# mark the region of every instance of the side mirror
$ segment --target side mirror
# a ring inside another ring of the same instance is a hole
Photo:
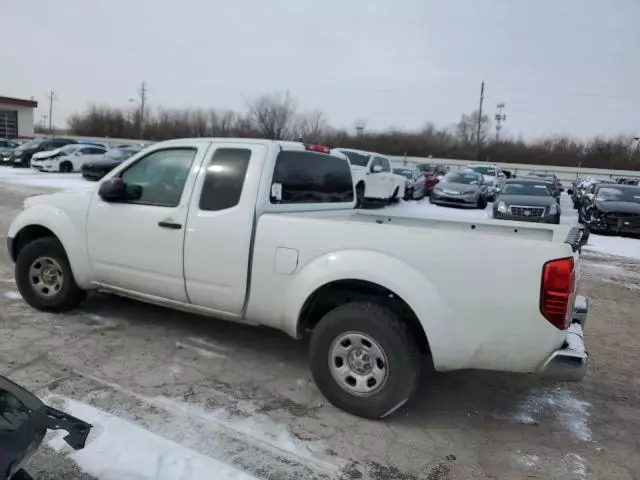
[[[383,169],[384,168],[380,165],[376,165],[372,167],[371,171],[374,173],[378,173],[382,171]]]
[[[116,177],[105,181],[101,183],[98,191],[98,195],[106,202],[115,202],[124,201],[127,197],[127,190],[125,182],[119,177]]]

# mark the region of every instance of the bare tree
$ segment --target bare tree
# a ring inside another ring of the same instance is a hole
[[[282,139],[289,136],[290,132],[297,108],[297,103],[293,97],[287,92],[284,95],[279,93],[269,94],[260,97],[249,103],[249,111],[253,121],[262,136],[272,139]]]
[[[481,120],[479,117],[479,113],[477,110],[469,114],[463,114],[460,121],[458,123],[455,128],[456,133],[460,141],[466,144],[471,144],[476,142],[476,139],[478,127],[478,123],[480,122],[480,143],[484,143],[490,132],[490,120],[488,115],[482,115]]]
[[[304,112],[297,116],[295,121],[294,132],[295,137],[299,137],[310,143],[321,143],[328,126],[324,113],[320,110],[311,110],[313,111]]]

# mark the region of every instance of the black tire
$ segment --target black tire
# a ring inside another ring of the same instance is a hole
[[[389,203],[392,204],[397,203],[399,199],[398,198],[398,193],[399,189],[397,186],[392,195],[389,199]]]
[[[481,195],[480,195],[478,200],[477,207],[477,208],[482,210],[486,209],[488,203],[486,198]]]
[[[391,310],[378,304],[367,302],[354,302],[342,305],[326,314],[320,321],[312,333],[310,352],[311,369],[315,381],[323,395],[336,407],[354,415],[371,419],[380,419],[392,413],[410,399],[418,384],[421,358],[418,348],[405,323]],[[376,341],[382,350],[387,361],[387,378],[381,389],[369,396],[358,396],[347,391],[335,380],[330,368],[332,343],[342,335],[350,332],[357,332],[365,335]]]
[[[412,188],[408,188],[410,189],[406,189],[404,199],[407,200],[412,200],[414,197],[414,189]]]
[[[66,161],[64,162],[62,162],[59,167],[60,172],[64,173],[68,173],[72,172],[73,168],[72,164],[70,162]]]
[[[20,250],[15,266],[15,278],[18,289],[24,300],[31,306],[39,310],[53,312],[61,312],[74,309],[83,302],[86,297],[86,292],[77,286],[67,256],[61,243],[55,237],[43,237],[29,243]],[[40,295],[32,284],[30,277],[30,268],[39,257],[48,257],[54,260],[60,267],[62,274],[62,284],[58,292],[48,297]]]
[[[365,188],[364,184],[360,183],[356,186],[355,193],[356,191],[356,202],[355,207],[356,209],[360,209],[364,207],[365,200],[364,198],[365,192]]]

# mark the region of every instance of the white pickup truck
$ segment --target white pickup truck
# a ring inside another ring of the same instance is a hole
[[[555,380],[580,380],[586,372],[587,356],[582,336],[588,305],[575,291],[579,268],[579,230],[568,227],[507,222],[449,220],[354,211],[354,188],[348,161],[299,143],[240,139],[185,139],[156,143],[135,155],[107,175],[95,189],[30,197],[8,231],[8,248],[15,265],[16,284],[27,303],[44,311],[65,311],[81,305],[87,291],[100,290],[202,315],[279,329],[294,337],[311,336],[310,360],[312,373],[321,391],[337,407],[367,418],[384,418],[406,402],[418,386],[420,367],[428,364],[437,370],[482,369],[532,373]],[[492,282],[486,282],[486,269],[491,268]]]
[[[351,165],[353,181],[355,188],[357,208],[362,207],[365,201],[382,201],[393,203],[404,197],[405,192],[406,178],[393,172],[390,159],[380,154],[359,150],[343,148],[333,149],[347,156]]]

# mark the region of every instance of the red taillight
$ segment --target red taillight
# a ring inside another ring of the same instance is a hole
[[[569,309],[574,291],[575,285],[575,281],[574,262],[572,257],[568,257],[547,262],[543,265],[540,304],[540,309],[543,316],[557,328],[562,330],[567,329],[571,321],[571,313]]]
[[[306,150],[329,154],[330,152],[330,148],[326,146],[311,144],[304,144]]]

